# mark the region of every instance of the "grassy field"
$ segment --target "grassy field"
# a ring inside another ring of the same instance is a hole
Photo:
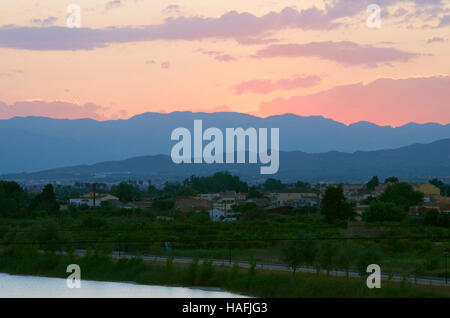
[[[404,282],[400,283],[384,282],[381,289],[368,289],[364,281],[333,277],[325,277],[320,275],[299,273],[295,274],[266,271],[254,271],[237,267],[214,267],[211,263],[178,265],[170,262],[165,263],[145,262],[141,258],[113,260],[109,257],[95,253],[91,253],[81,258],[68,255],[58,255],[51,253],[38,253],[35,248],[23,247],[3,249],[0,259],[0,271],[13,274],[25,274],[67,278],[66,269],[68,264],[80,264],[82,279],[106,281],[133,282],[154,285],[216,287],[228,291],[262,297],[431,297],[450,297],[450,290],[445,288],[420,286]]]

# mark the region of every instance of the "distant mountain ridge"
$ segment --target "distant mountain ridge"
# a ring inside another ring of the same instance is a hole
[[[434,123],[422,124],[411,123],[400,127],[380,126],[367,122],[359,122],[348,126],[333,120],[317,116],[304,117],[291,114],[278,115],[262,118],[246,114],[229,112],[217,113],[172,112],[174,113],[146,113],[124,120],[97,121],[90,119],[67,120],[42,117],[17,117],[6,120],[0,120],[0,173],[29,172],[81,164],[90,164],[110,160],[120,160],[138,156],[164,154],[169,154],[174,142],[170,142],[170,135],[173,129],[180,127],[193,128],[193,120],[198,119],[203,120],[203,128],[216,127],[221,129],[242,127],[269,128],[280,128],[280,151],[302,151],[308,153],[319,153],[331,151],[349,152],[399,148],[416,143],[429,143],[441,139],[450,138],[450,124],[442,125]]]
[[[389,176],[398,176],[401,180],[410,181],[426,181],[434,177],[445,178],[450,182],[450,138],[427,144],[416,144],[396,149],[372,151],[358,151],[354,153],[346,153],[333,151],[325,153],[311,154],[299,151],[285,152],[280,152],[280,168],[278,173],[274,175],[259,175],[260,164],[174,164],[168,155],[144,156],[132,158],[120,161],[111,161],[103,162],[92,165],[83,165],[49,170],[33,173],[0,175],[0,179],[22,181],[39,180],[43,182],[58,181],[92,181],[105,182],[129,180],[150,180],[161,183],[165,181],[182,180],[192,175],[209,175],[219,171],[228,171],[250,182],[258,183],[269,177],[279,178],[285,181],[294,181],[301,180],[313,182],[345,182],[358,183],[367,182],[372,176],[377,175],[382,179]]]

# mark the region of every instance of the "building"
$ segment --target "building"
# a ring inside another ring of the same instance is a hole
[[[210,210],[212,207],[212,202],[206,199],[204,199],[196,197],[182,197],[177,199],[175,203],[175,208],[184,212],[191,211],[196,211],[196,212],[204,210]]]
[[[219,222],[220,221],[224,218],[225,218],[226,214],[224,211],[217,209],[214,208],[214,209],[209,210],[209,214],[211,221],[215,222]]]
[[[421,205],[415,206],[410,207],[410,213],[417,215],[423,215],[427,212],[431,210],[436,210],[441,213],[450,213],[450,203],[445,203],[429,202],[425,202]]]
[[[211,221],[216,222],[230,222],[237,221],[237,215],[238,217],[239,213],[230,212],[226,212],[218,209],[211,209],[210,211],[209,209],[209,214]]]
[[[269,206],[271,202],[270,201],[268,198],[262,197],[264,198],[251,198],[245,201],[248,202],[253,203],[257,205],[257,206],[261,208]]]
[[[433,198],[437,196],[440,196],[440,189],[437,187],[429,183],[410,183],[414,190],[422,192],[424,195],[424,202],[434,202]]]
[[[308,206],[317,206],[319,202],[319,197],[316,193],[310,192],[302,192],[285,191],[279,192],[274,194],[274,204],[278,206],[289,206],[293,207]]]
[[[212,208],[221,210],[227,212],[231,211],[233,205],[240,204],[244,203],[246,199],[246,194],[242,193],[237,193],[234,191],[228,191],[226,192],[222,192],[218,194],[221,196],[215,198],[212,202],[213,202]]]
[[[95,193],[95,197],[93,192],[92,192],[85,194],[78,198],[75,198],[69,199],[69,203],[72,204],[79,206],[85,204],[90,207],[100,207],[102,202],[109,202],[118,201],[118,198],[114,196],[109,194],[105,194]]]

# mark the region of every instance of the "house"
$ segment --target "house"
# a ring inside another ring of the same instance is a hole
[[[293,207],[308,206],[317,206],[319,201],[319,197],[316,193],[310,192],[302,192],[286,191],[282,191],[284,192],[279,192],[275,194],[275,201],[274,203],[278,206],[289,206]]]
[[[429,183],[410,183],[414,190],[422,192],[424,195],[424,202],[432,202],[434,196],[440,196],[440,189],[437,187]]]
[[[220,198],[220,194],[218,193],[207,193],[205,194],[198,194],[197,197],[201,199],[205,199],[209,201],[211,201],[215,199]]]
[[[78,206],[85,204],[89,206],[90,207],[96,207],[100,206],[102,202],[109,202],[116,201],[119,199],[118,198],[114,196],[109,194],[105,194],[97,193],[90,192],[90,193],[85,194],[78,198],[73,198],[68,200],[70,204],[74,204]]]
[[[429,202],[425,202],[421,205],[415,206],[410,207],[410,208],[409,212],[416,215],[422,215],[431,210],[436,210],[441,213],[450,213],[450,203],[445,203]]]
[[[184,212],[191,211],[198,211],[207,210],[211,209],[213,203],[209,201],[209,200],[196,197],[181,197],[176,200],[175,204],[175,208]]]
[[[292,210],[293,208],[290,206],[270,206],[263,209],[268,213],[279,214],[285,214],[283,215],[289,214]]]
[[[344,195],[348,200],[356,202],[360,202],[366,199],[370,196],[370,194],[366,192],[365,187],[364,185],[355,184],[352,184],[348,185],[343,185],[343,191]]]
[[[259,207],[265,207],[270,205],[270,200],[266,198],[251,198],[245,201],[248,202],[256,204]]]
[[[237,215],[238,217],[239,213],[232,213],[223,211],[219,209],[211,209],[210,211],[209,209],[209,214],[211,221],[216,222],[230,222],[237,221]]]
[[[135,201],[130,203],[129,203],[133,208],[138,209],[148,209],[152,207],[152,201]]]
[[[222,218],[225,218],[226,213],[223,211],[219,209],[214,209],[216,208],[209,210],[209,214],[211,221],[216,222],[218,222],[222,220]]]
[[[227,192],[223,192],[219,193],[220,196],[213,199],[213,204],[212,208],[214,209],[218,209],[227,212],[232,210],[232,206],[236,204],[240,204],[245,202],[246,197],[246,193],[237,193],[234,191],[225,191]]]

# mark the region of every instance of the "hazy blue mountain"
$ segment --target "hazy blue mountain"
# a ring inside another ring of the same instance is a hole
[[[318,116],[305,117],[289,114],[261,118],[241,113],[210,113],[174,112],[169,114],[155,113],[145,113],[126,120],[115,120],[100,122],[90,119],[69,120],[38,117],[19,117],[0,121],[0,173],[27,172],[79,164],[91,164],[106,160],[122,160],[130,157],[161,154],[169,154],[174,142],[170,142],[170,134],[176,127],[185,127],[193,130],[193,119],[203,119],[203,129],[214,126],[220,128],[276,127],[280,128],[280,147],[282,151],[302,151],[308,153],[317,153],[330,151],[353,152],[396,148],[416,143],[427,143],[450,137],[450,125],[442,125],[433,123],[425,124],[410,124],[400,127],[380,126],[366,122],[360,122],[348,126],[338,122]]]
[[[168,180],[182,180],[193,174],[198,175],[209,175],[215,172],[226,170],[251,182],[261,182],[268,177],[280,178],[285,181],[303,180],[313,182],[367,182],[372,176],[376,175],[383,179],[389,176],[397,176],[404,181],[426,181],[433,177],[437,177],[450,179],[450,138],[427,144],[417,144],[390,150],[364,151],[358,151],[354,153],[346,153],[334,151],[316,154],[310,154],[300,151],[280,152],[280,169],[276,175],[259,175],[260,164],[173,164],[169,155],[142,156],[120,161],[113,161],[103,162],[92,165],[82,165],[33,173],[2,175],[0,178],[20,181],[39,180],[43,182],[56,180],[85,181],[94,181],[103,182],[125,180],[151,180],[156,183],[161,183]]]

